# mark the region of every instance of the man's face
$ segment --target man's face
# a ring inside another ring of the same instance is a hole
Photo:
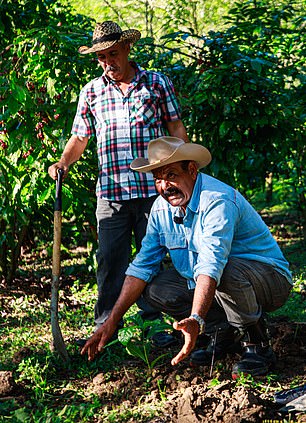
[[[108,49],[103,50],[96,52],[99,63],[108,77],[115,81],[121,81],[125,76],[129,66],[128,57],[130,50],[130,45],[122,42],[116,44]]]
[[[156,189],[161,196],[173,206],[178,207],[182,207],[185,211],[187,204],[188,204],[192,194],[197,175],[197,166],[194,161],[189,162],[186,171],[182,167],[182,162],[178,162],[167,165],[152,171],[155,182]]]

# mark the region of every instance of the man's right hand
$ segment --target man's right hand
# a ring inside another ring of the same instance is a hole
[[[66,178],[68,174],[69,169],[70,168],[61,162],[57,162],[49,167],[48,170],[49,175],[52,179],[56,180],[57,178],[58,170],[61,169],[64,171],[63,178]]]
[[[187,357],[193,349],[194,349],[199,332],[199,325],[195,319],[189,317],[182,320],[178,322],[173,322],[173,327],[175,330],[179,330],[183,333],[185,341],[183,346],[179,353],[171,360],[171,365],[175,365]]]
[[[87,352],[89,361],[92,361],[98,353],[102,352],[105,346],[109,340],[115,332],[117,327],[107,320],[100,326],[88,340],[85,345],[81,351],[82,356]]]

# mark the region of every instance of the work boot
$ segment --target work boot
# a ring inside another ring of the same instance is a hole
[[[191,353],[190,360],[190,365],[193,366],[203,365],[204,366],[211,365],[214,356],[214,360],[218,360],[223,358],[229,353],[241,353],[241,345],[240,341],[243,335],[243,333],[238,329],[231,326],[226,329],[218,330],[215,334],[210,336],[210,340],[206,349],[200,349],[195,351]]]
[[[241,342],[243,352],[240,361],[233,366],[232,375],[233,379],[239,378],[239,374],[249,374],[252,376],[258,376],[267,374],[269,370],[273,367],[276,361],[276,358],[270,345],[269,338],[265,322],[262,317],[257,323],[245,328],[245,334]]]

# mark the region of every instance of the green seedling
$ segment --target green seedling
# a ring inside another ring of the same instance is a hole
[[[171,328],[173,327],[171,325],[163,321],[158,320],[148,321],[144,321],[138,313],[129,317],[129,321],[130,325],[120,330],[118,336],[119,341],[125,346],[127,352],[131,355],[139,358],[144,361],[147,366],[150,374],[158,361],[159,361],[168,354],[162,354],[153,360],[150,360],[150,353],[152,345],[152,338],[155,334]]]

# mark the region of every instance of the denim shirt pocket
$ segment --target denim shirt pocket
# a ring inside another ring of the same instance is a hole
[[[170,250],[181,249],[186,249],[187,247],[187,243],[186,238],[184,234],[170,233],[164,233],[160,234],[160,243],[168,249]]]

